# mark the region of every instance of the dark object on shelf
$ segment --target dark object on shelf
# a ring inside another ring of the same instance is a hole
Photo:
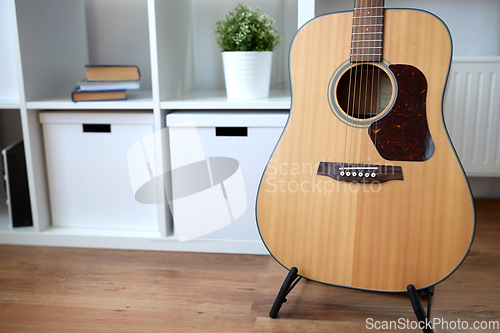
[[[9,216],[13,227],[19,227],[32,226],[33,224],[28,184],[25,154],[23,141],[21,141],[11,145],[4,149],[2,151],[5,173],[4,178],[6,183],[8,210],[9,208]]]

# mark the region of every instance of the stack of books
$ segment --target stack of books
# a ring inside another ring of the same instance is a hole
[[[71,95],[74,102],[85,101],[126,100],[126,90],[140,88],[140,82],[141,74],[138,66],[132,65],[85,65],[86,77],[84,81],[78,83],[78,86],[73,90]]]

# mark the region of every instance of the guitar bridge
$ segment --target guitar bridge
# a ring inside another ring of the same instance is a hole
[[[317,175],[322,175],[330,177],[338,181],[365,183],[381,183],[393,180],[403,180],[402,168],[400,166],[368,164],[348,163],[326,162],[320,162],[317,173]]]

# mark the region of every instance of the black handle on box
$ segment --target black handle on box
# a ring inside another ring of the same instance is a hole
[[[246,137],[248,134],[248,128],[246,127],[217,127],[215,128],[216,136],[235,137]]]
[[[83,132],[94,133],[111,133],[111,125],[109,124],[83,124]]]

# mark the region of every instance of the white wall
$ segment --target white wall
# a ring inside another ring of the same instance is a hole
[[[496,0],[385,0],[385,8],[414,8],[421,9],[432,12],[443,20],[449,28],[452,35],[454,46],[454,56],[485,56],[500,55],[500,1]],[[354,1],[352,0],[316,0],[316,15],[337,11],[352,10]]]
[[[142,76],[141,81],[141,90],[151,90],[151,71],[149,45],[148,20],[147,11],[147,0],[85,0],[85,8],[89,57],[90,64],[121,64],[138,65],[141,71]]]
[[[13,10],[10,2],[1,0],[0,3],[0,80],[0,103],[2,100],[15,101],[19,101],[18,83],[16,69],[16,64],[14,48],[14,37],[13,24],[11,14]]]

